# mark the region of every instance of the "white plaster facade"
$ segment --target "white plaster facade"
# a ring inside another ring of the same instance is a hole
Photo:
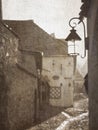
[[[55,55],[57,56],[43,56],[43,69],[42,74],[47,78],[50,85],[50,100],[49,98],[50,105],[56,106],[67,107],[72,106],[73,104],[73,94],[74,88],[73,84],[74,70],[74,58],[72,56],[58,55],[59,56]]]

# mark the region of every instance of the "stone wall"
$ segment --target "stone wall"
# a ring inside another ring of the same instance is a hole
[[[36,64],[34,55],[24,54],[18,51],[18,46],[19,40],[16,34],[11,30],[7,27],[1,23],[0,24],[0,129],[3,130],[23,130],[29,127],[33,124],[35,117],[36,119],[37,111],[37,77]]]

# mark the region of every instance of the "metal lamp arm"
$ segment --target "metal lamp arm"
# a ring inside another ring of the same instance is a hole
[[[72,28],[75,28],[77,26],[76,22],[73,22],[74,25],[72,25],[72,21],[77,19],[78,20],[80,19],[78,17],[74,17],[72,18],[71,18],[69,22],[69,26]]]
[[[83,24],[84,32],[84,56],[81,55],[81,58],[85,58],[86,57],[86,53],[85,44],[86,32],[85,25],[83,21],[80,22]]]
[[[85,58],[86,56],[85,41],[86,36],[86,32],[85,25],[82,19],[81,21],[78,17],[75,17],[71,18],[69,22],[69,26],[72,28],[75,28],[78,24],[82,23],[84,32],[84,55],[82,56],[81,54],[81,58]],[[79,20],[79,22],[78,23],[74,22],[73,23],[72,25],[72,21],[74,20]]]

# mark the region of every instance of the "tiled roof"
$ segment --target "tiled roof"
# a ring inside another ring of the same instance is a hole
[[[67,53],[67,49],[66,42],[64,42],[54,38],[51,36],[37,25],[31,20],[23,21],[18,21],[4,20],[4,23],[9,24],[7,25],[13,29],[11,30],[14,30],[18,35],[20,39],[20,47],[23,49],[31,51],[40,51],[44,53],[44,55],[66,55]]]

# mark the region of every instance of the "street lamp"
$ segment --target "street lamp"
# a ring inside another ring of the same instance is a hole
[[[73,56],[74,67],[73,70],[74,73],[73,73],[75,77],[76,68],[76,64],[77,60],[76,61],[77,55],[78,55],[80,54],[76,53],[76,48],[75,41],[81,41],[81,37],[77,34],[75,29],[77,25],[79,25],[81,22],[83,26],[83,32],[84,30],[83,35],[84,39],[84,50],[83,57],[81,54],[81,58],[85,58],[86,56],[86,51],[87,47],[85,45],[87,44],[86,41],[87,43],[86,32],[85,25],[83,21],[83,19],[76,17],[72,17],[74,18],[71,18],[69,22],[69,26],[71,27],[70,33],[65,40],[66,41],[72,41],[73,45],[72,44],[73,48],[73,51],[74,49],[73,53],[71,53],[69,54]],[[75,94],[74,96],[75,92],[75,79],[72,81],[74,82],[73,91],[73,113],[74,111],[74,98]],[[76,22],[77,21],[79,22]]]
[[[72,29],[71,28],[70,33],[65,40],[66,41],[72,41],[73,42],[74,52],[70,54],[73,55],[78,55],[80,54],[76,53],[76,48],[75,41],[80,41],[81,39],[79,35],[77,34],[75,29],[77,25],[80,25],[78,24],[82,23],[84,31],[84,55],[80,57],[82,58],[85,58],[86,56],[86,49],[88,49],[88,45],[87,47],[88,43],[88,38],[86,36],[85,24],[84,24],[83,20],[77,17],[74,17],[70,19],[69,24],[69,25]],[[78,23],[75,23],[77,22],[73,20],[78,20]]]

